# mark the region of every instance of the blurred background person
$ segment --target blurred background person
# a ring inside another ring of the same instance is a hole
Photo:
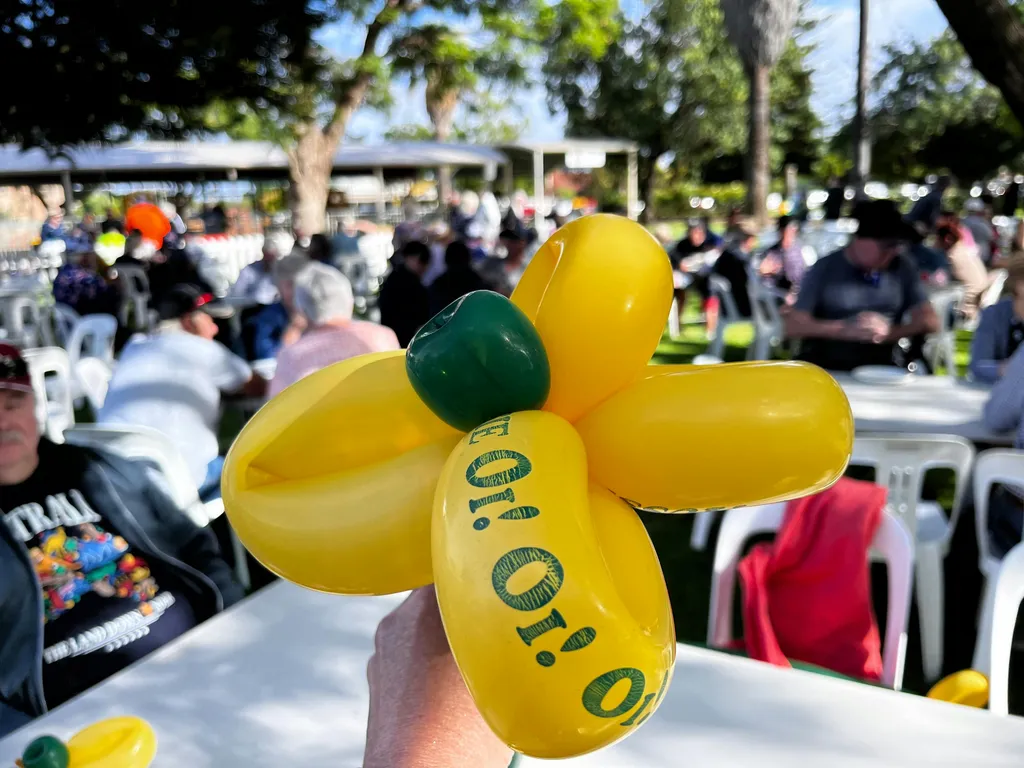
[[[517,286],[527,266],[525,262],[526,244],[522,237],[513,230],[503,230],[500,234],[499,243],[506,255],[489,257],[480,264],[479,271],[488,289],[509,297]]]
[[[400,349],[397,337],[391,329],[377,324],[353,319],[354,298],[349,280],[336,269],[314,262],[305,267],[295,278],[294,305],[308,325],[301,337],[292,344],[282,348],[277,358],[277,369],[267,391],[271,397],[297,381],[324,367],[358,355]]]
[[[260,307],[242,322],[242,339],[248,361],[275,359],[281,348],[295,342],[306,328],[305,318],[296,310],[293,299],[295,277],[311,262],[304,253],[299,252],[277,260],[274,266],[274,282],[279,297],[277,302]]]
[[[261,259],[246,266],[241,271],[229,294],[233,298],[244,300],[260,305],[272,305],[280,299],[274,272],[277,261],[289,253],[292,247],[291,238],[282,232],[267,232],[264,237]]]
[[[1006,297],[982,311],[979,325],[972,338],[969,372],[974,381],[985,383],[995,383],[1003,376],[1009,360],[1024,341],[1024,252],[1011,259],[1007,267],[1008,275],[1005,287]]]
[[[471,253],[463,241],[457,240],[448,244],[445,253],[446,270],[432,282],[428,289],[431,316],[435,315],[455,300],[473,291],[486,289],[487,286],[483,279],[471,265]]]
[[[392,270],[381,286],[378,302],[382,324],[394,330],[402,348],[406,347],[420,327],[430,319],[430,303],[427,289],[422,282],[422,277],[426,271],[431,259],[430,249],[422,241],[412,241],[404,247],[393,265]]]
[[[778,241],[764,253],[758,267],[758,272],[767,285],[774,289],[780,297],[786,297],[787,303],[792,303],[795,299],[807,267],[802,248],[798,240],[799,224],[796,220],[783,215],[777,221]]]
[[[785,318],[786,336],[801,340],[800,359],[834,371],[848,371],[865,365],[895,365],[894,353],[898,339],[937,332],[939,325],[938,319],[923,289],[914,261],[901,255],[905,244],[919,237],[915,229],[903,219],[892,201],[881,200],[858,203],[853,213],[860,225],[850,245],[819,260],[805,275],[793,309]],[[910,320],[901,323],[907,314]]]

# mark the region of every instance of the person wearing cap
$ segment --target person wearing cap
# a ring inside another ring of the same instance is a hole
[[[223,460],[220,456],[217,435],[222,395],[263,396],[267,382],[254,374],[248,363],[214,340],[218,330],[214,318],[230,317],[231,309],[215,301],[212,295],[192,284],[181,284],[170,290],[157,305],[160,322],[154,333],[134,336],[123,350],[97,421],[101,423],[146,426],[162,432],[177,446],[188,465],[203,501],[219,495],[219,481]]]
[[[68,444],[56,444],[40,435],[31,380],[25,361],[14,346],[0,344],[0,645],[0,737],[107,678],[240,599],[243,595],[221,555],[213,532],[199,528],[149,476],[146,466],[107,452]]]
[[[820,259],[806,274],[793,309],[784,319],[787,337],[802,341],[799,358],[830,370],[847,371],[866,365],[894,365],[894,353],[899,338],[920,336],[938,331],[938,319],[922,288],[915,264],[900,253],[907,243],[919,237],[915,229],[904,220],[891,200],[874,200],[859,203],[853,212],[860,225],[852,241],[844,248]]]
[[[517,233],[511,230],[503,230],[499,236],[499,242],[506,252],[504,257],[491,256],[487,258],[480,263],[478,270],[484,282],[489,289],[505,296],[510,297],[520,280],[526,268],[525,258],[526,244],[524,239]]]
[[[327,366],[361,354],[396,350],[400,349],[396,335],[389,327],[352,319],[354,302],[351,285],[348,279],[335,268],[314,262],[305,267],[295,278],[294,301],[296,309],[307,320],[308,328],[296,342],[283,348],[278,355],[275,375],[269,386],[268,394],[272,397],[295,382]]]

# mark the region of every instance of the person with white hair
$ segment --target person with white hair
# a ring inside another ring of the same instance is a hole
[[[229,294],[233,299],[246,300],[255,305],[269,305],[275,303],[280,296],[274,278],[274,264],[292,250],[292,239],[286,233],[273,233],[269,232],[265,235],[262,250],[263,258],[244,267],[241,271]]]
[[[354,301],[350,281],[335,268],[314,262],[305,267],[294,279],[294,303],[296,311],[304,317],[308,326],[302,337],[292,344],[283,348],[278,355],[276,372],[267,392],[273,396],[305,377],[327,366],[362,354],[400,349],[397,337],[391,329],[377,324],[352,319]]]

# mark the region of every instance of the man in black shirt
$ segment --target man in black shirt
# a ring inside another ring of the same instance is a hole
[[[886,200],[860,202],[853,213],[860,225],[851,243],[843,249],[818,260],[805,277],[793,309],[786,317],[786,337],[802,340],[800,359],[833,371],[849,371],[867,365],[893,365],[897,342],[901,339],[918,337],[938,331],[939,321],[921,285],[915,262],[903,254],[906,244],[920,237],[914,228],[903,219],[893,203]]]
[[[39,436],[31,384],[25,363],[16,348],[0,344],[0,535],[0,736],[80,693],[175,638],[242,596],[210,530],[198,528],[147,476],[142,465],[77,446],[55,444]]]
[[[758,230],[753,220],[743,217],[737,221],[727,235],[729,242],[722,254],[715,263],[712,273],[723,277],[730,283],[732,295],[740,317],[747,318],[751,316],[751,304],[748,289],[751,268],[751,255],[758,242]]]

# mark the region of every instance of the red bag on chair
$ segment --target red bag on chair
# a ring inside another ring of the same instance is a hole
[[[872,606],[868,552],[881,519],[887,490],[871,483],[844,478],[821,494],[789,502],[779,533],[773,543],[757,544],[739,565],[743,597],[744,643],[748,657],[788,668],[790,658],[865,680],[879,681],[882,671],[879,633]]]

